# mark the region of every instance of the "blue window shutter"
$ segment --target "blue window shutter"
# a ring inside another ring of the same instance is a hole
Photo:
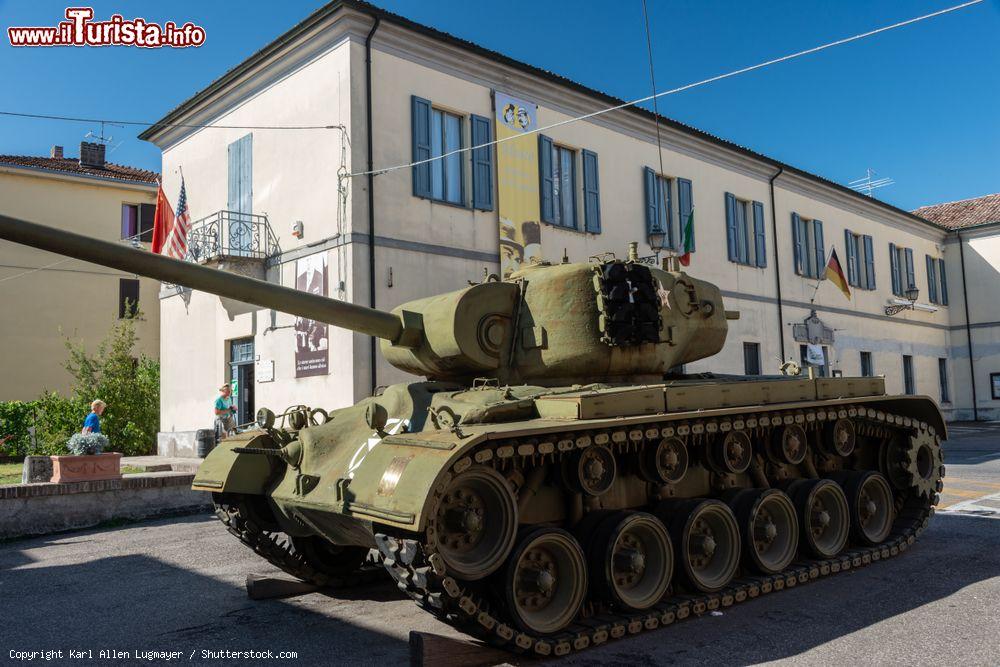
[[[857,248],[854,237],[850,230],[845,230],[844,237],[844,243],[847,266],[848,281],[851,286],[860,286],[857,257]]]
[[[693,210],[693,202],[692,183],[690,179],[678,178],[677,181],[678,193],[679,225],[680,233],[677,242],[677,249],[683,253],[684,248],[684,231],[687,225],[688,220]],[[690,241],[690,250],[694,252],[696,235],[694,232],[694,227],[692,224],[692,232]]]
[[[590,150],[582,150],[583,168],[584,214],[586,232],[595,233],[601,233],[599,181],[598,155]]]
[[[228,187],[227,210],[232,211],[238,211],[240,204],[239,179],[240,173],[240,145],[238,141],[228,144]]]
[[[906,283],[903,287],[904,291],[910,287],[916,287],[913,253],[911,248],[906,248],[905,253]]]
[[[947,278],[946,280],[945,259],[938,259],[938,269],[940,276],[940,301],[941,305],[948,305]]]
[[[804,239],[802,237],[802,230],[801,219],[798,214],[793,212],[791,216],[793,247],[793,260],[795,273],[799,275],[805,275],[804,267],[805,263]]]
[[[873,244],[871,235],[863,235],[864,260],[866,268],[866,277],[867,283],[863,286],[871,290],[876,289]]]
[[[738,261],[736,237],[736,215],[735,211],[736,203],[735,196],[730,193],[725,193],[725,200],[726,222],[726,233],[728,253],[728,260],[734,262]]]
[[[826,262],[824,241],[823,234],[823,225],[822,221],[813,219],[813,224],[815,247],[815,258],[816,258],[814,279],[824,275]]]
[[[252,199],[252,134],[248,134],[239,140],[241,145],[240,158],[240,212],[247,214],[252,214],[253,210]]]
[[[928,297],[931,303],[938,303],[936,271],[936,261],[929,255],[925,255],[925,261],[928,289]]]
[[[899,260],[897,249],[895,245],[890,242],[889,246],[891,271],[892,289],[893,294],[897,295],[901,295],[901,284]]]
[[[647,238],[657,226],[659,217],[657,185],[656,173],[649,167],[643,168],[644,185],[645,207],[645,225]]]
[[[553,176],[552,153],[552,140],[544,135],[539,135],[538,140],[539,162],[540,196],[540,211],[542,222],[554,223],[553,198]]]
[[[493,149],[492,145],[485,146],[492,140],[492,128],[490,119],[482,116],[472,115],[470,119],[471,123],[471,146],[481,146],[472,150],[472,171],[473,207],[480,210],[489,211],[493,210]]]
[[[411,105],[412,161],[417,162],[431,158],[431,101],[415,96],[411,96]],[[421,197],[431,197],[431,163],[425,163],[413,167],[413,195]]]
[[[766,243],[764,213],[764,208],[762,202],[754,201],[753,204],[754,232],[756,257],[756,266],[761,267],[766,267]]]

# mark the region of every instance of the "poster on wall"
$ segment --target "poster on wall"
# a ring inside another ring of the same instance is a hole
[[[505,277],[534,258],[541,260],[540,215],[538,160],[538,136],[532,133],[517,139],[502,140],[537,130],[537,105],[495,91],[495,123],[498,142],[497,151],[499,233],[499,246],[501,275]]]
[[[296,345],[295,358],[295,378],[323,375],[327,375],[329,368],[329,347],[328,324],[298,317],[295,322],[294,328]],[[320,253],[296,260],[296,289],[327,297],[328,273],[326,253]]]

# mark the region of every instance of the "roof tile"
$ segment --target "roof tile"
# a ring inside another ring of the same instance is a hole
[[[1000,193],[995,193],[976,198],[925,206],[912,211],[915,215],[950,229],[960,229],[990,223],[1000,222]]]
[[[24,167],[97,177],[110,180],[128,182],[142,182],[156,185],[159,174],[155,172],[113,163],[105,163],[104,168],[100,168],[81,165],[78,158],[58,158],[26,156],[0,155],[0,166],[9,166]]]

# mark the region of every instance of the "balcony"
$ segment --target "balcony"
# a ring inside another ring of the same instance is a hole
[[[217,263],[233,261],[240,263],[260,263],[262,267],[266,260],[280,253],[280,248],[266,215],[247,214],[234,211],[221,210],[194,222],[188,235],[188,260],[200,263]]]

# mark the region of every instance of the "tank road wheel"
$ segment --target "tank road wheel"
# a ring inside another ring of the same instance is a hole
[[[785,463],[796,465],[802,463],[806,456],[808,443],[806,432],[799,424],[785,424],[775,429],[772,435],[770,453],[772,459],[779,463]]]
[[[453,575],[466,580],[481,579],[500,568],[514,544],[518,520],[517,502],[509,483],[494,469],[476,465],[455,477],[448,486],[434,513],[433,527],[428,530],[436,541],[438,552]]]
[[[648,481],[656,483],[677,483],[683,478],[688,468],[689,459],[687,449],[683,441],[675,437],[662,439],[655,447],[647,445],[639,460],[641,476]]]
[[[564,628],[575,618],[583,602],[587,587],[587,571],[583,553],[577,541],[566,531],[555,528],[539,528],[527,533],[516,547],[508,562],[505,581],[505,594],[510,612],[518,625],[523,631],[539,634],[551,634]]]
[[[788,488],[788,494],[795,505],[799,518],[801,535],[803,544],[811,553],[821,558],[830,558],[839,553],[846,545],[850,527],[849,510],[845,494],[836,483],[827,479],[796,480]]]
[[[725,587],[734,576],[739,563],[740,553],[740,535],[736,519],[729,507],[723,502],[713,499],[694,499],[686,501],[666,501],[661,504],[659,512],[668,525],[671,538],[675,546],[675,556],[682,576],[693,588],[705,592],[715,592]]]
[[[639,610],[648,608],[660,600],[668,587],[673,573],[673,552],[670,538],[663,524],[655,517],[647,513],[622,511],[603,517],[596,529],[583,539],[588,546],[588,564],[594,587],[594,596],[618,603],[626,607]]]
[[[739,474],[745,472],[750,466],[752,454],[751,442],[747,434],[741,431],[730,431],[722,438],[718,438],[708,447],[709,466],[721,473],[730,473]]]
[[[824,429],[822,443],[824,451],[829,454],[845,457],[849,456],[854,450],[856,442],[856,429],[854,423],[849,419],[841,418],[827,424]]]
[[[777,489],[747,489],[737,493],[730,501],[743,538],[743,550],[747,563],[754,569],[765,574],[775,574],[785,569],[795,559],[799,540],[798,518],[792,501],[785,493]]]
[[[592,445],[580,451],[570,459],[570,466],[566,471],[567,478],[573,488],[590,496],[599,496],[610,489],[615,479],[617,472],[617,465],[614,455],[611,450],[604,446]]]
[[[893,495],[889,484],[884,476],[874,471],[863,471],[840,474],[833,476],[844,489],[850,510],[851,532],[858,541],[871,546],[881,543],[889,536],[894,518]]]

